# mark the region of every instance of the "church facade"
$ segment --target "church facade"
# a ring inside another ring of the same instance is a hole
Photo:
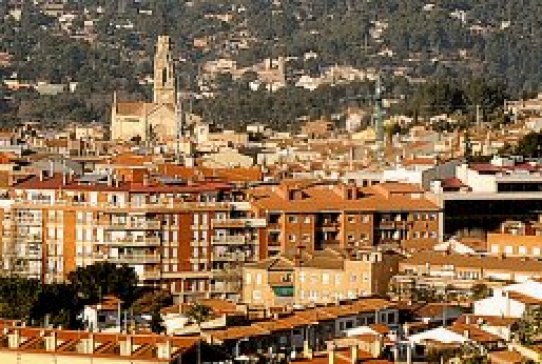
[[[111,114],[111,139],[117,141],[128,141],[138,139],[143,141],[152,139],[161,140],[174,140],[177,136],[177,106],[176,77],[172,53],[171,40],[169,36],[160,36],[157,43],[154,64],[154,83],[153,102],[125,102],[119,101],[114,97]]]

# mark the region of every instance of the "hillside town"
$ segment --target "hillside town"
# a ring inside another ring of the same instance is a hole
[[[106,88],[95,90],[81,78],[30,77],[31,56],[24,61],[12,50],[21,39],[0,33],[0,280],[0,363],[208,363],[375,364],[398,363],[476,363],[509,364],[542,363],[542,93],[530,92],[511,98],[493,82],[439,83],[422,74],[425,55],[405,66],[384,36],[391,25],[385,20],[371,21],[364,47],[369,63],[358,67],[342,62],[322,66],[324,52],[306,51],[302,59],[318,63],[314,70],[294,66],[300,57],[276,54],[249,62],[237,58],[263,40],[249,31],[250,6],[237,0],[229,8],[184,1],[183,12],[203,12],[204,25],[217,33],[190,37],[189,48],[201,52],[193,79],[185,83],[186,66],[195,60],[178,56],[184,49],[172,26],[161,28],[146,48],[140,21],[156,13],[147,1],[114,1],[114,18],[108,5],[96,1],[17,1],[1,2],[4,22],[24,27],[29,12],[48,20],[37,29],[94,47],[97,62],[104,61],[97,49],[106,46],[102,19],[108,20],[105,32],[122,32],[124,42],[138,42],[140,58],[117,45],[123,59],[116,72],[141,71],[120,83],[96,62],[92,78],[104,77]],[[514,28],[513,21],[483,22],[477,11],[439,9],[442,5],[426,3],[421,10],[428,15],[440,12],[470,33],[484,36]],[[312,1],[301,1],[296,20],[307,25],[319,10]],[[468,68],[482,67],[467,54],[442,51],[434,62],[453,63],[459,58],[469,59]],[[398,79],[426,87],[418,94],[403,94]],[[269,6],[278,19],[291,4],[278,0]],[[355,1],[343,1],[348,13],[356,11]],[[287,109],[295,103],[303,115]]]

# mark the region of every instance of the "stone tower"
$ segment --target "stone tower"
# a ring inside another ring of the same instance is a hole
[[[153,102],[159,104],[176,104],[176,78],[173,60],[172,57],[171,41],[169,36],[159,36],[157,46],[154,63],[154,98]]]

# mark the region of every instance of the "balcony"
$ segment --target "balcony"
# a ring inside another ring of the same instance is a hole
[[[110,223],[104,222],[100,224],[107,230],[161,230],[161,221],[145,221],[139,222],[131,221],[126,223],[120,222],[112,222]]]
[[[25,218],[23,219],[17,219],[16,221],[17,225],[32,226],[42,226],[42,220],[40,219],[33,219]]]
[[[399,229],[404,230],[408,228],[410,223],[407,221],[397,221],[383,220],[385,221],[381,221],[378,225],[379,229],[384,230],[392,230]]]
[[[32,252],[27,252],[23,254],[18,254],[16,258],[24,261],[41,261],[43,257],[41,252],[39,251],[30,251]]]
[[[157,270],[150,270],[148,271],[144,271],[138,275],[141,280],[158,280],[162,278],[162,276],[161,271]]]
[[[247,240],[246,236],[242,235],[230,235],[226,236],[213,236],[212,239],[211,243],[214,245],[241,245],[246,244]]]
[[[212,261],[217,262],[244,262],[244,254],[240,253],[216,253],[212,252],[211,257]]]
[[[259,228],[266,227],[267,223],[266,219],[246,218],[242,218],[238,219],[230,219],[212,220],[212,228]]]
[[[97,261],[108,261],[114,263],[123,264],[121,263],[130,264],[155,264],[160,263],[161,257],[157,254],[124,254],[117,256],[110,256],[106,254],[96,253],[93,258]]]
[[[161,245],[161,241],[159,237],[152,236],[154,237],[128,237],[120,239],[114,240],[110,238],[106,239],[102,242],[97,243],[103,245],[120,246],[129,247],[129,246],[138,247],[153,247]]]
[[[340,228],[340,222],[336,221],[332,221],[327,220],[320,222],[318,225],[318,227],[324,230],[336,230]]]

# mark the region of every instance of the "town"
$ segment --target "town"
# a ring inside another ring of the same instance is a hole
[[[367,35],[354,48],[365,52],[366,63],[330,62],[326,51],[282,52],[256,57],[255,50],[288,36],[279,32],[271,42],[250,31],[256,10],[244,1],[214,6],[204,1],[182,2],[182,12],[216,33],[191,35],[188,45],[181,42],[169,14],[150,1],[113,1],[7,1],[0,3],[0,140],[0,363],[287,363],[298,364],[473,363],[515,364],[542,363],[542,94],[531,88],[517,98],[513,86],[477,77],[463,83],[433,79],[420,70],[429,64],[463,64],[475,74],[480,66],[467,51],[433,50],[429,57],[411,49],[406,64],[388,37],[394,12],[368,22]],[[511,19],[495,24],[474,17],[479,11],[421,2],[422,14],[445,18],[474,37],[487,37],[516,28]],[[266,9],[278,19],[299,5],[296,22],[307,25],[319,17],[330,19],[344,11],[345,21],[369,4],[323,0],[324,11],[312,1],[275,1]],[[68,43],[80,57],[50,51]],[[20,38],[23,29],[41,39],[35,46]],[[155,27],[151,43],[141,27]],[[112,34],[122,34],[123,45],[111,43]],[[84,52],[91,52],[95,58],[86,64]]]

